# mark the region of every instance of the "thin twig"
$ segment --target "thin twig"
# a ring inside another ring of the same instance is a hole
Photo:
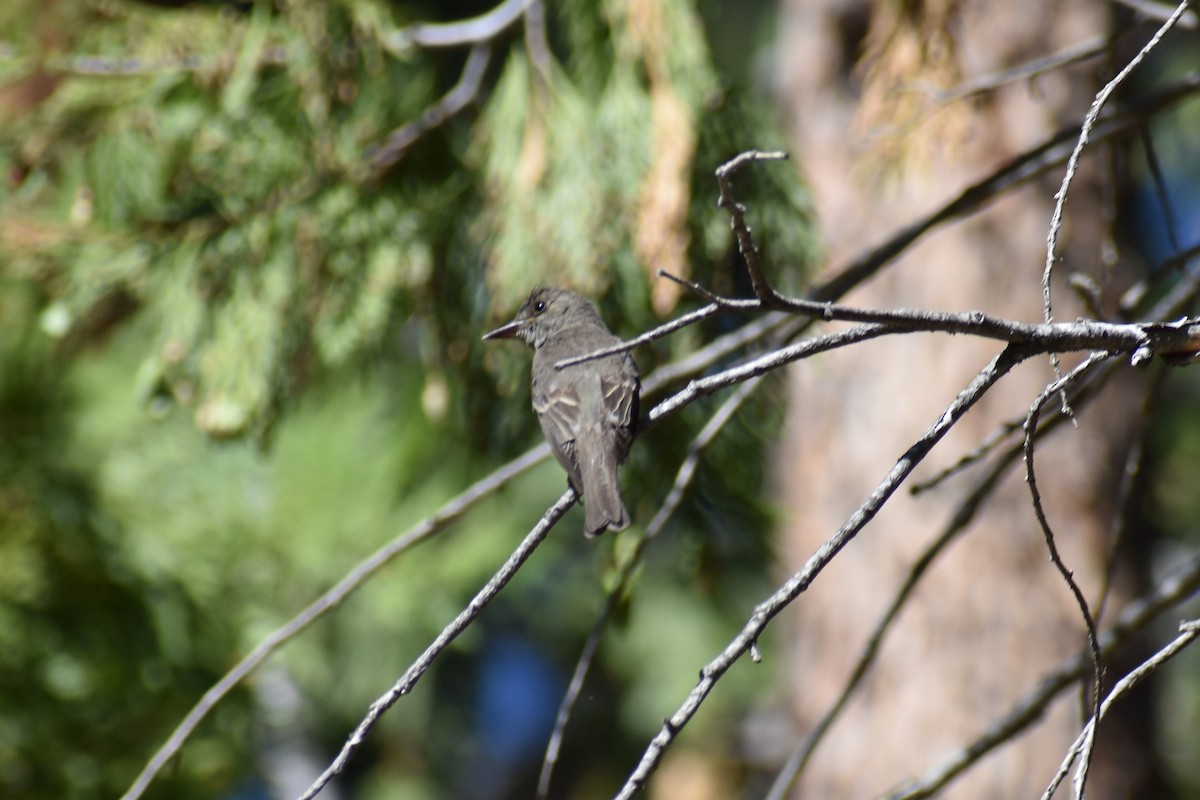
[[[1031,496],[1034,512],[1044,536],[1050,558],[1074,597],[1086,625],[1087,637],[1093,661],[1093,719],[1098,718],[1102,688],[1102,658],[1096,626],[1085,597],[1070,571],[1063,561],[1055,543],[1055,538],[1044,509],[1034,466],[1034,435],[1043,403],[1055,393],[1063,393],[1063,403],[1066,408],[1065,389],[1092,366],[1113,357],[1111,353],[1101,351],[1091,355],[1074,368],[1071,372],[1055,381],[1039,394],[1030,408],[1024,429],[1025,433],[1024,447],[1026,470],[1026,479]],[[1090,743],[1084,754],[1083,780],[1086,781],[1087,767],[1090,763],[1092,748]]]
[[[675,480],[667,496],[639,539],[635,548],[622,565],[616,585],[609,591],[604,607],[595,622],[577,662],[572,678],[561,702],[553,731],[548,742],[539,778],[536,796],[537,800],[545,800],[548,796],[550,783],[557,761],[566,728],[594,657],[601,637],[625,593],[634,572],[640,563],[648,545],[663,529],[682,502],[694,477],[703,451],[753,394],[763,379],[762,375],[741,384],[713,415],[705,426],[689,445],[687,455],[677,472]]]
[[[934,99],[939,104],[947,104],[990,92],[1007,84],[1019,81],[1031,80],[1045,73],[1102,55],[1111,45],[1107,36],[1093,38],[1061,52],[1036,58],[1010,68],[982,77],[966,81],[947,90],[934,93]]]
[[[1181,632],[1175,639],[1118,681],[1095,715],[1088,721],[1083,730],[1069,749],[1059,769],[1042,796],[1042,800],[1050,799],[1069,770],[1071,764],[1082,750],[1084,756],[1077,770],[1073,783],[1076,798],[1083,798],[1087,772],[1087,753],[1093,747],[1097,723],[1108,711],[1114,703],[1135,687],[1146,677],[1151,674],[1200,636],[1200,619],[1180,624]]]
[[[648,427],[695,400],[754,377],[761,375],[795,361],[891,333],[884,325],[861,325],[850,329],[815,337],[771,351],[741,364],[690,382],[685,388],[658,404],[643,418],[641,426]]]
[[[759,309],[762,305],[758,299],[738,300],[723,297],[697,282],[674,274],[666,270],[658,269],[656,272],[657,276],[667,279],[681,286],[711,303],[715,303],[727,309]]]
[[[574,490],[568,489],[545,513],[541,519],[493,576],[454,620],[446,626],[439,635],[391,688],[372,703],[366,715],[346,741],[337,757],[301,796],[301,800],[311,800],[337,775],[341,772],[383,714],[403,696],[409,693],[443,650],[475,620],[517,572],[558,521],[578,501]]]
[[[458,81],[445,95],[427,109],[416,119],[401,126],[391,133],[383,143],[367,151],[364,155],[368,176],[375,178],[399,161],[413,144],[421,138],[442,125],[469,105],[477,98],[491,57],[491,48],[486,44],[477,44],[471,49]]]
[[[1172,8],[1170,4],[1157,2],[1153,0],[1115,0],[1115,1],[1132,9],[1152,20],[1167,20],[1171,14]],[[1198,23],[1196,14],[1188,12],[1181,17],[1178,23],[1179,27],[1187,29],[1195,29]]]
[[[952,464],[942,469],[926,480],[914,483],[910,488],[910,494],[915,496],[935,488],[946,480],[985,458],[1011,437],[1011,435],[1022,428],[1022,422],[1014,420],[1009,420],[1000,424],[971,451],[965,454]]]
[[[948,478],[984,458],[1007,440],[1010,434],[1023,430],[1027,411],[1018,416],[1002,422],[973,450],[963,456],[950,467],[945,468],[926,481],[914,485],[910,492],[915,495],[932,489]],[[1086,381],[1081,380],[1072,385],[1069,400],[1072,406],[1091,400],[1113,373],[1114,362],[1108,362],[1091,370]],[[1060,408],[1048,418],[1043,417],[1038,426],[1037,436],[1041,437],[1044,431],[1057,427],[1065,420]],[[1008,458],[1011,453],[1019,454],[1023,452],[1024,443],[1022,438],[1011,451],[1005,451],[1003,458]]]
[[[665,720],[663,726],[647,747],[640,762],[627,779],[617,796],[617,800],[627,800],[643,788],[669,745],[692,718],[719,680],[731,666],[754,646],[771,620],[801,594],[824,568],[870,521],[912,471],[945,434],[985,392],[1018,363],[1034,355],[1027,346],[1009,345],[984,368],[937,419],[923,436],[906,451],[871,495],[833,536],[788,581],[758,606],[741,631],[720,654],[701,670],[699,682],[673,716]]]
[[[402,52],[414,46],[429,48],[454,47],[477,44],[493,40],[522,17],[533,0],[506,0],[489,11],[475,17],[448,23],[418,23],[395,31],[383,37],[381,41],[384,47],[394,52]]]
[[[732,176],[747,164],[758,161],[787,159],[789,155],[780,151],[761,151],[753,150],[742,153],[718,167],[715,173],[719,188],[718,206],[724,208],[729,212],[733,231],[756,297],[766,306],[770,306],[778,296],[766,277],[745,216],[746,208],[734,199],[732,184]]]
[[[1165,224],[1169,244],[1172,253],[1178,253],[1181,249],[1181,241],[1178,233],[1175,210],[1171,202],[1167,185],[1148,124],[1144,124],[1138,127],[1139,137],[1151,176],[1156,195]]]
[[[1057,243],[1062,226],[1064,209],[1070,185],[1074,177],[1083,150],[1107,100],[1116,89],[1175,24],[1186,10],[1191,0],[1182,0],[1171,16],[1155,33],[1143,48],[1125,65],[1120,72],[1097,93],[1080,129],[1078,138],[1069,158],[1060,188],[1055,197],[1055,204],[1047,237],[1046,256],[1042,282],[1043,304],[1043,320],[1048,323],[1052,321],[1051,279],[1054,263],[1057,257]],[[1051,358],[1056,378],[1060,376],[1061,370],[1057,356],[1052,353]],[[1066,400],[1063,396],[1064,409]]]
[[[696,323],[723,311],[722,307],[712,304],[688,313],[676,319],[658,326],[630,340],[583,355],[561,360],[555,363],[555,369],[561,369],[588,361],[631,350],[644,344],[670,334],[689,325]]]
[[[1093,664],[1090,647],[1086,646],[1041,679],[1030,693],[1019,699],[1009,711],[995,721],[976,739],[953,753],[919,779],[911,781],[885,795],[890,800],[921,800],[935,795],[969,767],[1000,745],[1016,736],[1039,720],[1054,699],[1083,676]],[[1113,626],[1100,636],[1100,647],[1107,652],[1114,651],[1157,618],[1164,611],[1188,599],[1200,590],[1200,554],[1193,554],[1176,572],[1162,581],[1149,592],[1126,606]]]
[[[643,397],[657,392],[667,386],[671,386],[706,372],[716,363],[730,358],[740,351],[750,346],[778,336],[789,339],[786,335],[797,321],[787,315],[771,312],[751,321],[729,333],[714,339],[711,343],[689,355],[660,367],[643,382]]]

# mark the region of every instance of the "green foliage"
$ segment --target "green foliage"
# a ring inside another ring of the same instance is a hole
[[[69,425],[78,404],[59,363],[42,343],[6,332],[0,339],[0,681],[0,701],[6,710],[0,722],[0,792],[6,797],[112,797],[123,791],[143,764],[147,733],[175,724],[193,701],[223,671],[223,655],[233,643],[232,619],[210,614],[184,589],[175,573],[148,574],[140,570],[127,546],[123,524],[107,512],[92,488],[96,474],[70,465],[62,458],[73,446]],[[164,782],[163,790],[178,798],[212,796],[249,765],[244,697],[239,693],[197,744],[204,759],[191,759]]]
[[[421,155],[378,183],[363,154],[396,125],[415,118],[438,94],[447,66],[424,58],[389,58],[383,41],[394,26],[383,6],[358,0],[325,6],[254,4],[246,15],[215,8],[168,11],[121,4],[83,28],[63,22],[77,55],[50,59],[58,71],[44,72],[37,57],[43,34],[35,13],[15,17],[25,34],[9,66],[15,80],[52,80],[50,94],[0,133],[0,154],[23,177],[0,219],[9,235],[0,239],[7,271],[40,278],[54,298],[58,333],[88,331],[95,308],[120,296],[160,321],[148,341],[144,367],[159,395],[193,409],[198,427],[213,436],[265,435],[279,411],[318,373],[375,353],[414,310],[414,296],[438,303],[447,282],[434,280],[437,255],[464,238],[481,246],[495,308],[511,309],[535,282],[563,282],[597,295],[614,283],[643,284],[656,266],[688,272],[683,252],[655,250],[656,234],[694,242],[699,263],[719,262],[730,241],[726,220],[711,210],[711,169],[736,148],[761,144],[767,127],[748,102],[727,108],[720,96],[697,16],[688,3],[566,5],[554,19],[570,49],[542,75],[520,47],[508,52],[473,130],[455,121],[416,146]],[[793,171],[771,169],[760,210],[770,221],[765,240],[800,267],[811,259],[811,234],[794,220],[808,208]],[[697,199],[678,211],[654,198],[674,192]],[[653,168],[677,150],[686,171]],[[475,303],[465,322],[478,327],[489,305]],[[483,207],[470,209],[472,179],[478,179]],[[478,267],[455,280],[481,281]],[[633,307],[639,325],[649,319]]]
[[[336,367],[380,344],[409,290],[430,278],[432,241],[424,234],[426,218],[446,211],[395,191],[383,193],[345,181],[371,139],[431,99],[433,69],[400,62],[381,64],[378,51],[366,48],[347,67],[330,35],[379,18],[360,2],[336,5],[317,15],[306,5],[279,11],[262,2],[243,20],[218,9],[172,13],[121,5],[117,18],[81,33],[77,46],[99,58],[120,56],[112,70],[132,63],[134,75],[71,75],[93,62],[69,59],[50,96],[0,136],[6,157],[26,174],[2,221],[11,232],[2,249],[10,272],[43,277],[54,295],[63,333],[82,327],[96,305],[124,295],[160,323],[148,342],[146,370],[158,373],[162,392],[195,411],[196,424],[211,435],[226,436],[267,431],[279,406],[305,383],[295,379],[298,366]],[[31,58],[30,79],[39,75]]]
[[[538,59],[517,36],[501,37],[479,95],[467,110],[424,134],[390,170],[371,161],[372,148],[421,115],[460,78],[463,51],[397,50],[392,37],[402,20],[422,18],[426,7],[361,0],[160,7],[130,2],[16,0],[0,11],[0,334],[0,636],[4,661],[0,729],[0,795],[114,797],[218,673],[363,557],[537,437],[527,400],[527,351],[479,342],[479,333],[538,282],[569,284],[596,297],[620,334],[630,335],[673,312],[682,299],[651,278],[661,266],[737,292],[729,219],[714,208],[712,169],[738,149],[774,145],[762,110],[722,89],[694,3],[574,0],[547,4],[551,58]],[[618,742],[604,756],[617,764],[645,723],[756,596],[767,555],[761,429],[778,425],[765,405],[744,428],[719,439],[694,496],[643,569],[655,591],[634,587],[617,645],[603,650],[595,691],[635,700],[607,703],[594,727]],[[307,726],[330,750],[363,709],[457,612],[566,483],[557,465],[547,463],[397,565],[291,646],[280,662],[304,695]],[[583,547],[574,511],[514,583],[382,730],[380,748],[412,754],[365,779],[366,790],[443,797],[473,730],[471,677],[495,628],[534,640],[561,671],[569,671],[599,603],[608,546]],[[205,724],[155,796],[214,797],[251,772],[267,724],[253,684]],[[772,270],[798,276],[813,258],[806,196],[794,170],[762,166],[743,181]],[[715,399],[657,428],[626,469],[629,500],[646,521]],[[690,330],[637,354],[643,373],[696,345],[709,331]],[[677,655],[661,674],[634,662],[660,656],[658,632],[686,607]]]

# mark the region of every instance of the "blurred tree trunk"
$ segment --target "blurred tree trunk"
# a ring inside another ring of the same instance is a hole
[[[896,3],[853,0],[789,0],[780,26],[782,97],[792,120],[795,151],[811,181],[833,269],[956,195],[962,188],[1084,114],[1097,90],[1097,61],[1003,88],[974,103],[969,100],[906,129],[909,100],[934,81],[940,89],[1078,44],[1107,30],[1106,7],[1090,2],[980,4],[926,3],[897,10]],[[869,797],[920,775],[977,736],[1056,664],[1085,645],[1083,622],[1066,586],[1049,561],[1018,461],[967,533],[934,564],[886,639],[878,661],[796,785],[796,797]],[[800,365],[791,372],[790,430],[777,464],[778,484],[790,511],[784,555],[789,572],[799,567],[839,526],[1000,346],[963,337],[893,336]],[[981,472],[977,467],[916,498],[903,491],[819,578],[788,617],[790,651],[785,663],[800,735],[806,734],[839,694],[866,639],[920,552],[937,535]],[[1061,169],[1000,199],[976,217],[935,232],[875,279],[845,299],[850,305],[984,311],[1014,319],[1039,320],[1046,236]],[[1134,425],[1136,400],[1126,385],[1082,413],[1079,432],[1063,426],[1036,452],[1041,488],[1059,548],[1088,599],[1094,603],[1103,571],[1114,487]],[[1082,725],[1079,691],[1059,701],[1035,732],[987,757],[942,795],[950,797],[1038,797]],[[1098,153],[1092,150],[1090,163],[1073,184],[1055,286],[1055,318],[1069,320],[1084,313],[1061,279],[1077,270],[1106,283],[1106,301],[1121,288],[1120,265],[1102,263],[1109,242]],[[1001,382],[941,444],[914,477],[920,481],[968,452],[1007,419],[1020,419],[1052,376],[1048,359],[1027,363]],[[1136,796],[1141,761],[1123,751],[1119,770],[1097,757],[1089,797]],[[875,66],[865,71],[855,62],[873,46]],[[1122,747],[1111,725],[1101,739],[1104,747]],[[893,174],[880,180],[871,163],[885,163]],[[889,80],[911,91],[888,93]]]

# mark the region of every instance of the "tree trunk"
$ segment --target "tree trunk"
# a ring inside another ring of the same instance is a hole
[[[884,641],[878,660],[796,784],[793,797],[870,797],[917,777],[980,734],[1066,656],[1086,646],[1082,617],[1065,582],[1050,562],[1019,459],[973,523],[930,568]],[[952,109],[909,137],[930,151],[890,180],[876,180],[863,169],[864,152],[879,152],[889,119],[856,125],[862,101],[881,102],[854,66],[871,17],[878,26],[887,6],[844,0],[789,0],[780,27],[782,97],[791,113],[796,154],[813,188],[832,270],[953,197],[966,186],[1085,113],[1096,91],[1096,61],[1008,86],[984,97],[970,113]],[[789,431],[777,464],[778,485],[790,512],[782,557],[793,572],[847,519],[903,454],[1002,345],[994,341],[923,335],[890,336],[793,367]],[[967,493],[989,467],[977,465],[915,498],[903,488],[789,611],[786,668],[799,735],[806,735],[841,691],[870,633],[921,551],[940,533]],[[1015,319],[1040,320],[1046,237],[1061,168],[992,203],[982,214],[935,231],[844,301],[854,306],[986,312]],[[1102,579],[1115,483],[1137,418],[1131,386],[1113,386],[1105,397],[1040,445],[1036,455],[1039,483],[1058,548],[1088,600],[1094,603]],[[966,77],[984,75],[1091,39],[1106,29],[1105,6],[1079,0],[1051,4],[1022,0],[1003,4],[968,4],[952,11],[954,58]],[[1081,693],[1068,692],[1031,733],[989,755],[941,796],[971,798],[1039,797],[1081,727]],[[1062,281],[1073,270],[1119,284],[1118,267],[1102,264],[1102,243],[1108,243],[1100,172],[1084,169],[1073,185],[1055,285],[1055,318],[1069,320],[1086,314]],[[918,481],[951,464],[1007,420],[1021,421],[1035,396],[1054,378],[1048,358],[1016,368],[954,428],[912,478]],[[1116,771],[1098,759],[1089,787],[1092,798],[1127,796],[1138,771],[1127,761]],[[916,68],[905,79],[917,91],[928,78]]]

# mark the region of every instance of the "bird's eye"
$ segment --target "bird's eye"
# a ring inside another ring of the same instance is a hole
[[[546,307],[546,303],[543,301],[538,301],[535,305],[535,312],[540,313],[544,311]]]

